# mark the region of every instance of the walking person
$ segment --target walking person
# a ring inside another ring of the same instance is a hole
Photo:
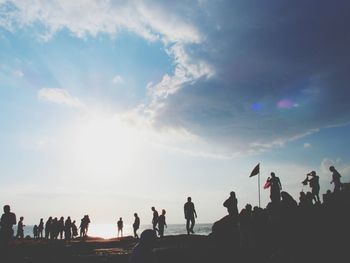
[[[134,236],[135,238],[139,238],[137,232],[138,228],[139,230],[140,222],[140,218],[139,218],[137,213],[134,213],[135,220],[134,221],[133,226]]]
[[[334,185],[334,193],[336,193],[340,191],[342,184],[340,180],[341,176],[339,172],[336,170],[334,166],[330,166],[329,170],[332,172],[332,179],[331,183],[335,184]]]
[[[186,226],[187,234],[194,233],[193,229],[195,224],[195,218],[197,218],[197,215],[194,204],[191,200],[192,200],[190,196],[189,198],[188,196],[187,201],[184,206],[184,213],[186,221]]]

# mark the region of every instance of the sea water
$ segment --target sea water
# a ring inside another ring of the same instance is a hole
[[[111,224],[90,224],[88,231],[88,236],[93,237],[109,238],[113,238],[117,237],[117,225]],[[164,229],[164,235],[174,235],[187,234],[186,228],[186,224],[169,224],[167,228]],[[207,235],[211,232],[212,224],[196,224],[194,228],[195,234],[203,235]],[[124,224],[123,231],[123,236],[133,236],[133,230],[132,225]],[[33,237],[33,225],[29,225],[24,227],[24,236],[28,236]],[[140,236],[143,230],[152,228],[152,225],[141,225],[137,232]],[[16,227],[14,227],[14,232],[16,236],[17,231]]]

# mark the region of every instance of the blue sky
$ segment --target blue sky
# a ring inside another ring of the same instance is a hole
[[[345,183],[350,180],[349,137],[350,122],[349,57],[350,36],[348,30],[350,5],[346,1],[328,2],[254,1],[152,1],[8,1],[0,0],[0,168],[1,182],[0,201],[10,204],[18,215],[24,215],[30,224],[42,217],[68,215],[78,218],[88,212],[96,223],[111,223],[121,216],[131,221],[136,210],[144,223],[151,221],[150,207],[166,208],[169,223],[183,222],[182,206],[188,196],[192,196],[197,208],[200,222],[214,222],[226,213],[221,204],[231,190],[237,191],[240,208],[247,203],[257,204],[256,178],[248,178],[251,169],[260,161],[262,182],[273,170],[280,177],[284,188],[297,199],[306,173],[315,170],[321,177],[321,192],[331,188],[329,165],[336,165]],[[268,191],[262,191],[262,204],[266,205],[269,199]]]

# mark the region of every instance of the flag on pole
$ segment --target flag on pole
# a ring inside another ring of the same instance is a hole
[[[265,189],[269,188],[271,185],[270,181],[266,181],[263,187]]]
[[[251,173],[249,177],[252,177],[260,173],[260,163],[258,163],[254,168]]]

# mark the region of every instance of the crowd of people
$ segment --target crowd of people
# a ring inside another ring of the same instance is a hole
[[[222,219],[214,223],[211,236],[217,243],[228,244],[232,247],[243,249],[259,248],[266,251],[274,247],[286,247],[297,244],[302,244],[309,247],[318,244],[319,228],[325,228],[325,235],[329,238],[336,237],[337,231],[341,232],[340,226],[344,226],[349,219],[350,203],[350,190],[341,181],[341,175],[332,165],[329,169],[332,174],[333,192],[329,190],[324,194],[322,204],[319,194],[320,190],[319,177],[315,171],[308,173],[302,184],[310,186],[311,191],[300,192],[299,203],[287,192],[282,190],[282,183],[275,173],[271,172],[270,176],[266,181],[264,188],[270,188],[270,201],[265,209],[247,204],[239,213],[237,196],[233,190],[228,198],[222,205],[227,209],[228,215]],[[50,217],[44,225],[43,218],[33,229],[33,238],[60,239],[70,240],[78,236],[78,229],[75,222],[69,217],[54,218]],[[0,233],[1,247],[5,247],[13,237],[13,227],[16,223],[16,215],[10,211],[10,206],[5,205],[0,224]],[[186,221],[187,235],[194,234],[195,219],[197,214],[192,198],[188,197],[184,207],[184,217]],[[154,236],[164,237],[164,230],[167,226],[165,209],[159,214],[155,207],[150,207],[153,213],[152,222]],[[80,229],[80,237],[87,237],[90,220],[89,216],[85,215],[81,220]],[[20,217],[17,227],[16,238],[24,238],[24,218]],[[134,221],[133,225],[134,237],[138,238],[137,232],[140,227],[140,219],[137,213],[134,213]],[[118,236],[123,236],[123,221],[120,217],[117,223],[118,231]],[[313,239],[298,240],[298,234],[307,232]],[[303,248],[298,246],[299,250]]]

